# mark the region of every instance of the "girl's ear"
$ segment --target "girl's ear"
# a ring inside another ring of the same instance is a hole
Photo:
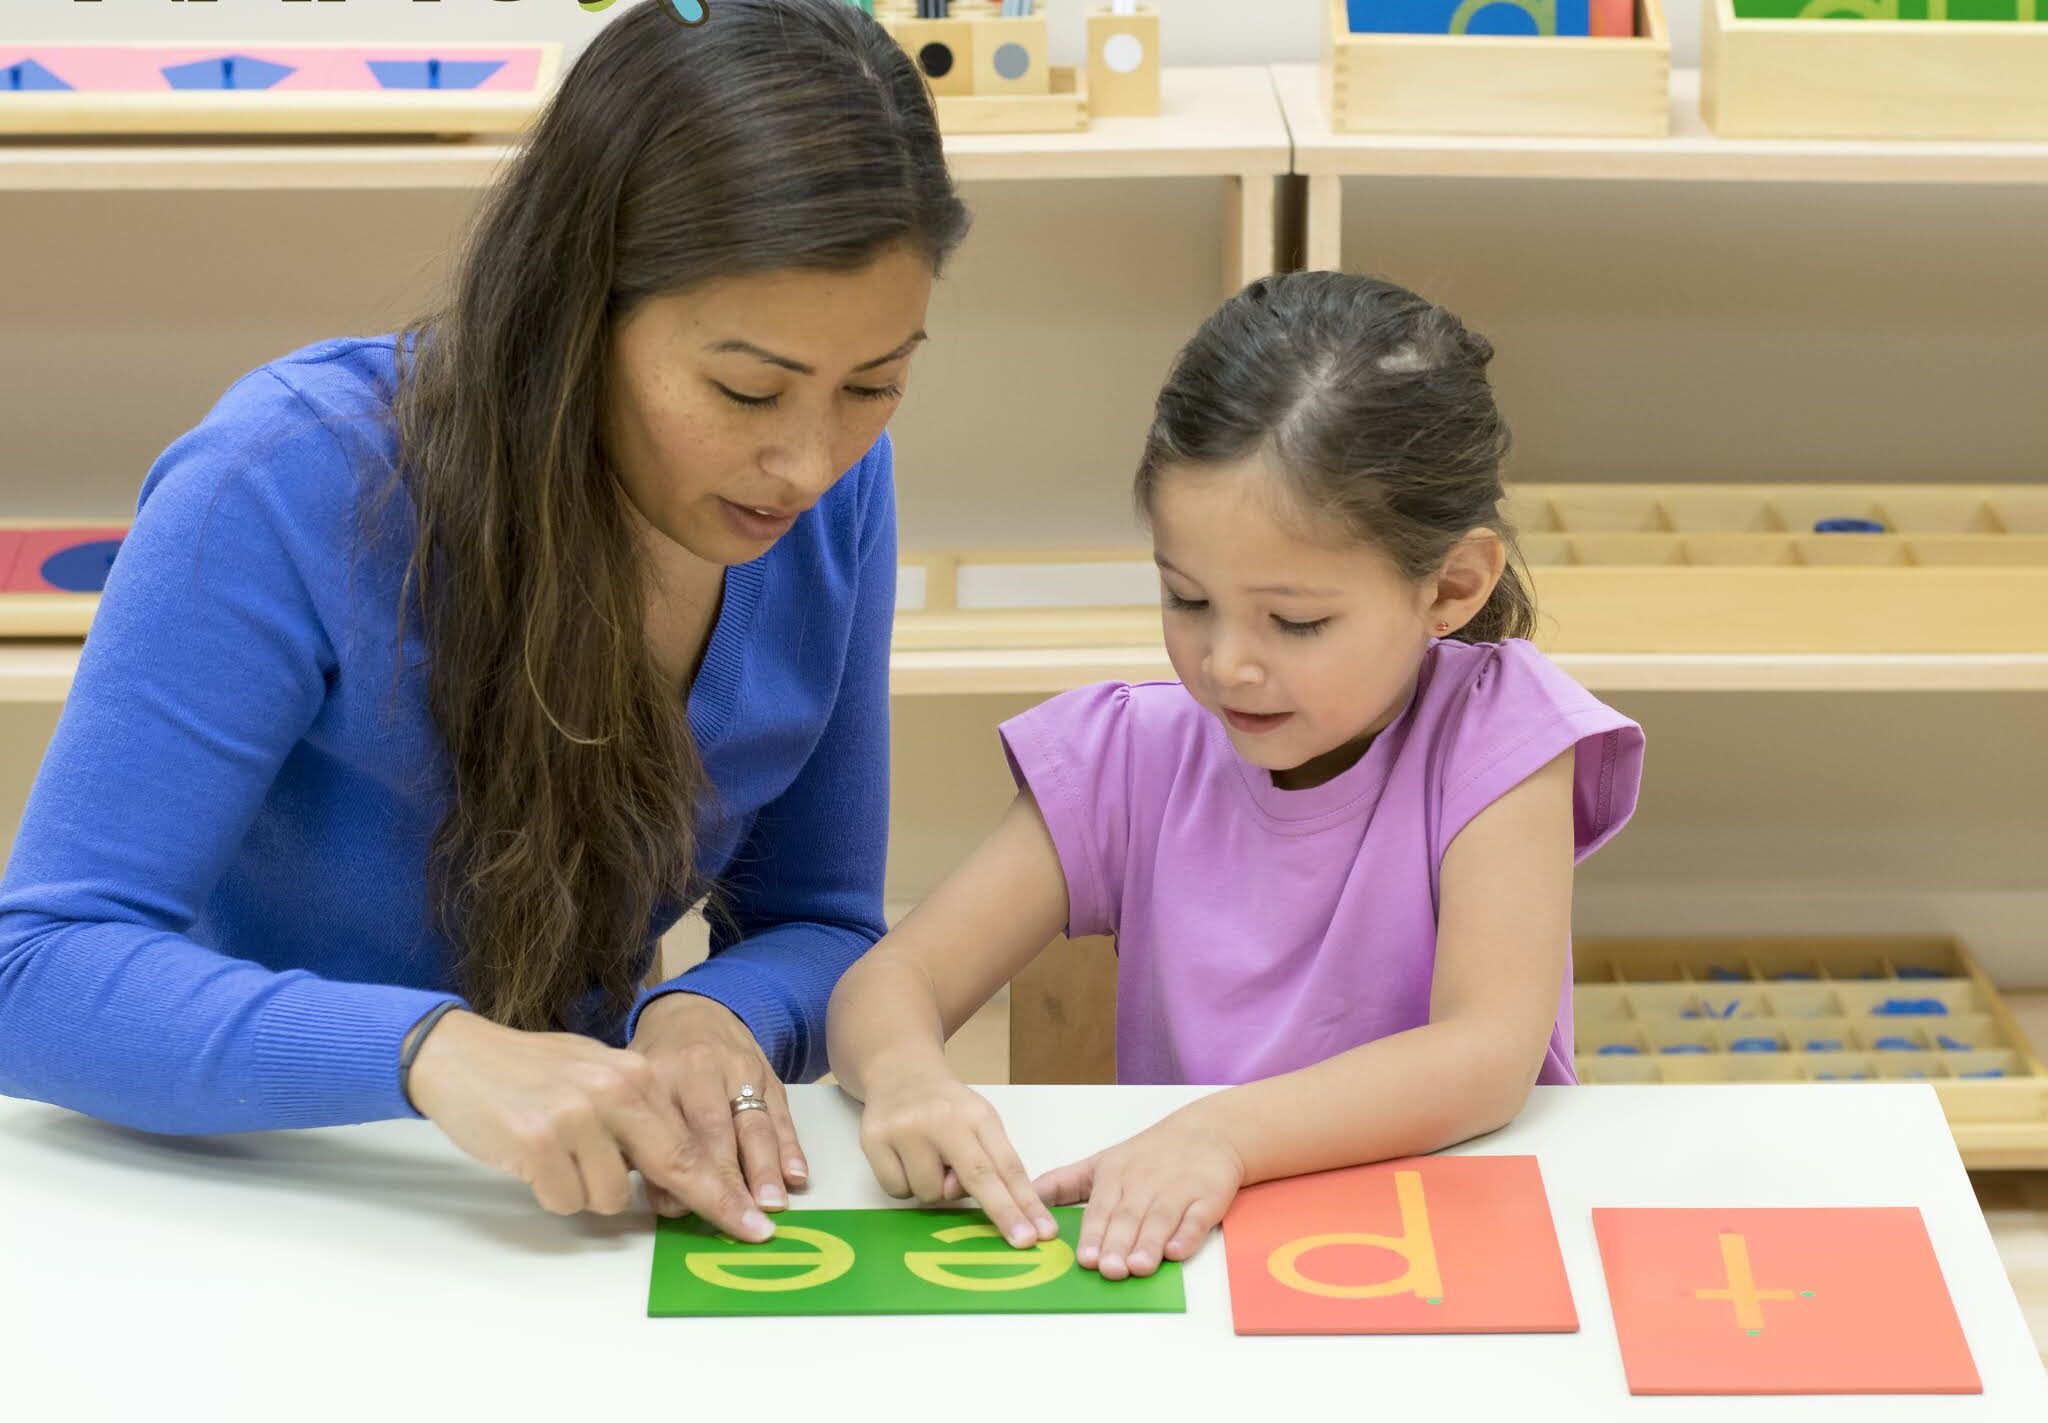
[[[1432,629],[1445,624],[1453,632],[1464,627],[1483,609],[1504,574],[1508,560],[1507,548],[1497,533],[1489,528],[1471,529],[1449,550],[1435,577],[1434,596],[1425,613],[1425,621]]]

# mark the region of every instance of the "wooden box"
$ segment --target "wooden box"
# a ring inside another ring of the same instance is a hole
[[[1045,95],[1051,92],[1048,24],[1042,16],[987,19],[977,22],[973,43],[973,92],[979,96]]]
[[[1086,20],[1087,70],[1092,113],[1101,116],[1158,116],[1161,106],[1160,14],[1152,6],[1140,6],[1136,15],[1117,15],[1104,10],[1091,11]]]
[[[1724,137],[2005,140],[2048,138],[2048,23],[2015,21],[1753,20],[1736,17],[1732,0],[1702,0],[1702,112],[1707,124]]]
[[[1577,1075],[1587,1084],[1926,1081],[1938,1093],[1967,1166],[2048,1166],[2048,1070],[1997,990],[1962,944],[1947,938],[1723,939],[1585,941],[1574,952],[1574,1032]]]
[[[883,27],[913,59],[935,97],[962,96],[973,94],[976,71],[974,38],[978,22],[963,18],[882,20]]]
[[[1342,132],[1663,137],[1669,132],[1670,43],[1661,0],[1639,0],[1636,38],[1350,33],[1345,0],[1326,0],[1325,102],[1334,130]]]
[[[931,88],[940,131],[952,134],[1070,132],[1086,130],[1090,118],[1089,89],[1081,70],[1050,64],[1047,21],[1041,17],[1000,17],[977,11],[937,20],[877,16],[880,23],[909,53]]]

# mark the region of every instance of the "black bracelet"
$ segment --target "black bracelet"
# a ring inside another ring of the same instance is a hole
[[[434,1026],[448,1013],[463,1006],[461,1000],[451,999],[442,1001],[417,1021],[409,1034],[409,1041],[403,1049],[399,1065],[399,1084],[401,1092],[410,1106],[409,1073],[418,1054]]]

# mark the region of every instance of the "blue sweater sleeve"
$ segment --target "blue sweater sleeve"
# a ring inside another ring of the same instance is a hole
[[[841,976],[885,931],[882,900],[889,804],[889,664],[894,614],[897,553],[890,445],[884,438],[863,474],[871,483],[861,521],[858,584],[844,671],[833,709],[815,749],[787,790],[760,812],[733,862],[749,867],[740,892],[725,907],[732,924],[714,933],[708,960],[642,994],[628,1032],[647,1002],[667,992],[686,991],[709,997],[733,1011],[752,1032],[777,1075],[786,1082],[811,1081],[826,1070],[825,1009]]]
[[[204,422],[172,445],[152,470],[133,529],[113,567],[64,713],[34,784],[0,893],[0,1093],[41,1099],[145,1130],[185,1133],[310,1126],[413,1115],[396,1079],[400,1042],[411,1024],[447,994],[331,980],[227,957],[191,936],[211,893],[248,831],[280,766],[318,715],[337,665],[331,618],[356,545],[355,475],[335,437],[276,374],[259,370],[234,386]]]

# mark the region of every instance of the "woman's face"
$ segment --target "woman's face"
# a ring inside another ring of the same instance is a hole
[[[645,301],[619,323],[614,335],[605,446],[632,506],[652,529],[706,562],[730,566],[758,558],[874,444],[902,397],[914,351],[922,340],[933,277],[929,262],[909,246],[895,246],[862,269],[845,273],[793,270],[719,279]]]

